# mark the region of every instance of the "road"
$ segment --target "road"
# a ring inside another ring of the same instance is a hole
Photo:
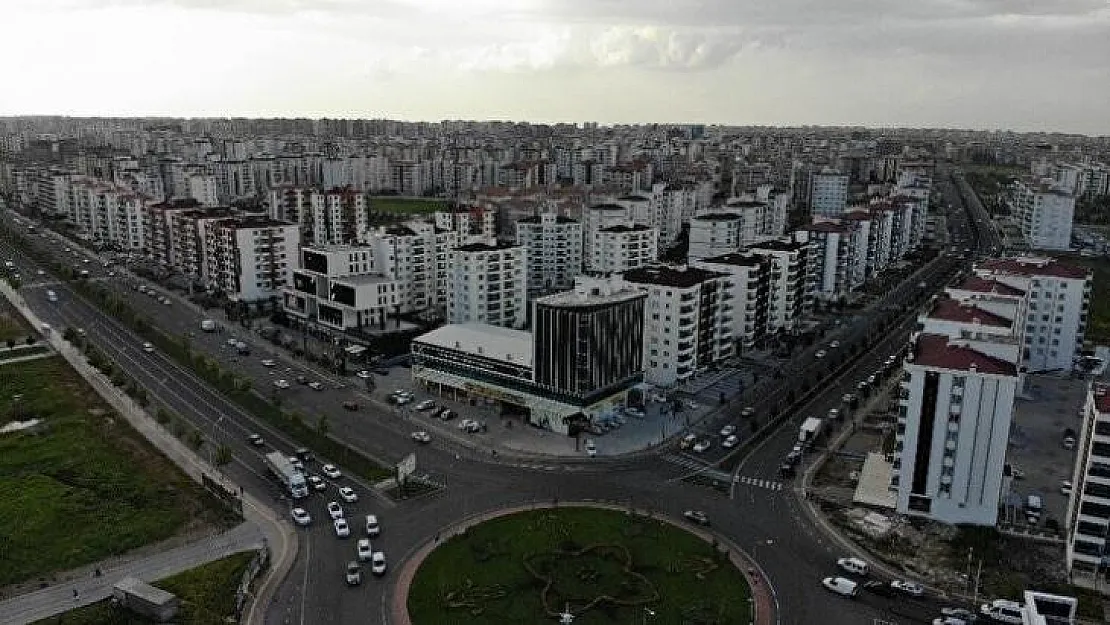
[[[908,302],[918,301],[940,287],[961,262],[948,257],[887,295],[885,300],[798,354],[782,379],[765,378],[745,399],[765,419],[768,411],[790,393],[818,387],[822,391],[737,466],[736,475],[754,480],[736,484],[731,498],[677,479],[690,469],[650,454],[607,460],[545,462],[540,470],[491,461],[488,455],[443,438],[417,451],[422,471],[445,483],[447,488],[433,495],[398,503],[385,501],[358,480],[338,480],[359,490],[360,502],[348,507],[349,519],[373,512],[382,520],[383,532],[376,548],[384,549],[392,564],[402,561],[446,525],[472,514],[535,501],[585,499],[612,501],[678,516],[683,509],[698,508],[710,514],[716,530],[753,554],[768,573],[780,597],[782,623],[822,622],[831,625],[860,625],[889,613],[893,605],[905,603],[868,596],[851,603],[819,589],[819,579],[833,573],[832,563],[842,554],[803,520],[792,487],[773,490],[758,485],[780,482],[776,469],[795,438],[799,417],[823,413],[905,341],[913,311]],[[39,268],[4,241],[0,241],[0,257],[15,258],[25,282],[22,292],[34,310],[55,327],[82,328],[89,339],[147,387],[151,395],[206,433],[206,437],[232,447],[235,461],[225,469],[230,477],[284,513],[289,507],[263,470],[260,451],[245,443],[248,433],[263,434],[269,446],[287,453],[299,446],[220,395],[166,356],[142,350],[142,339],[80,298],[67,285],[36,274]],[[390,464],[416,449],[408,435],[412,427],[352,381],[317,373],[278,354],[279,367],[262,367],[260,353],[244,359],[227,348],[228,335],[198,333],[200,314],[175,300],[169,307],[133,290],[132,277],[113,275],[90,259],[90,278],[112,286],[168,333],[190,336],[195,350],[205,351],[253,380],[255,389],[269,388],[276,377],[303,375],[326,382],[330,389],[319,392],[297,385],[282,394],[283,404],[307,415],[328,415],[334,436]],[[334,497],[334,484],[325,495],[313,494],[305,505],[317,522],[303,531],[299,561],[285,581],[268,616],[269,623],[362,622],[385,607],[390,578],[367,580],[360,589],[347,589],[343,583],[343,565],[354,557],[354,539],[338,540],[325,520],[324,503]],[[853,345],[872,341],[872,349],[844,369]],[[341,403],[354,397],[365,405],[357,414],[344,411]],[[834,339],[842,344],[820,360],[813,354]],[[711,429],[734,418],[724,410],[706,423]],[[54,250],[65,244],[41,236],[35,243]],[[817,377],[836,368],[841,372],[828,383]],[[935,601],[921,606],[921,619],[936,608]],[[46,291],[54,290],[60,301],[49,302]],[[892,324],[883,334],[876,329],[880,323]],[[956,219],[951,225],[958,235],[961,224]],[[709,465],[724,457],[706,456]],[[680,453],[671,446],[664,455]]]

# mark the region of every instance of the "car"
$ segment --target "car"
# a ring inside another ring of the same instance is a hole
[[[956,607],[942,607],[940,611],[942,616],[946,616],[959,618],[970,621],[974,619],[976,616],[972,611],[964,608]]]
[[[730,449],[734,447],[738,444],[739,440],[736,435],[728,435],[722,442],[722,448]]]
[[[862,585],[862,588],[867,591],[883,597],[895,597],[898,592],[887,583],[882,581],[874,580],[866,582]]]
[[[309,388],[315,391],[324,391],[324,386],[321,382],[317,381],[313,381],[308,384]]]
[[[366,534],[371,537],[375,537],[379,535],[381,531],[380,525],[376,515],[372,514],[366,515],[365,524]]]
[[[786,477],[793,477],[796,472],[794,463],[784,462],[779,466],[778,471],[779,475]]]
[[[724,437],[728,437],[734,434],[737,429],[735,425],[730,424],[723,427],[720,431],[720,436]]]
[[[298,458],[294,456],[290,456],[288,459],[291,465],[299,472],[304,473],[305,469],[303,462]]]
[[[475,426],[477,425],[477,421],[469,418],[464,418],[457,424],[457,428],[461,430],[465,430],[469,431],[472,425]]]
[[[702,453],[706,451],[711,448],[712,443],[708,439],[704,439],[697,442],[693,447],[693,451],[696,453]]]
[[[1073,486],[1071,481],[1064,480],[1066,481],[1061,481],[1060,486],[1060,490],[1061,494],[1066,495],[1070,495],[1072,492]]]
[[[260,361],[264,367],[271,368],[276,366],[276,361],[272,359],[264,359]],[[234,339],[230,339],[232,347],[237,344],[237,341]]]
[[[439,415],[439,419],[444,421],[448,421],[452,420],[458,416],[457,413],[449,409],[442,411]]]
[[[412,432],[411,437],[413,440],[419,443],[426,444],[430,443],[432,439],[429,433],[425,431],[421,430],[421,431]]]
[[[360,370],[356,373],[356,377],[363,379],[367,379],[371,378],[371,372],[368,370]]]
[[[321,467],[321,471],[324,475],[330,479],[338,479],[342,477],[342,472],[334,465],[330,464],[326,464]]]
[[[754,408],[750,407],[744,407],[740,413],[741,417],[746,419],[754,416],[755,412]]]
[[[687,510],[683,512],[683,517],[687,520],[693,523],[704,526],[709,526],[710,522],[708,517],[704,512],[696,510]]]
[[[45,276],[45,271],[40,269],[41,270],[37,270],[36,275],[39,276]]]
[[[371,570],[374,575],[381,576],[385,574],[387,569],[386,560],[384,552],[376,551],[371,555]]]
[[[358,496],[356,492],[350,487],[341,487],[338,492],[343,501],[347,503],[354,503],[358,501]]]
[[[307,377],[303,375],[297,375],[294,380],[297,384],[302,385],[306,385],[310,382]]]
[[[856,407],[858,403],[858,396],[853,393],[847,393],[842,396],[842,402],[852,407]]]
[[[870,568],[868,563],[860,558],[852,557],[845,557],[837,560],[837,566],[843,570],[849,573],[861,576],[867,576],[870,572]]]
[[[249,434],[248,440],[250,444],[256,447],[260,447],[264,445],[264,440],[261,435],[256,433]]]
[[[818,359],[824,359],[827,354],[828,353],[824,350],[819,350],[813,355]]]
[[[345,575],[346,583],[350,586],[355,586],[360,584],[362,580],[361,569],[358,563],[353,560],[346,565],[346,577]]]
[[[278,379],[273,382],[274,386],[279,389],[289,389],[291,386],[287,380],[283,379]]]
[[[362,538],[357,541],[357,556],[359,561],[370,561],[373,553],[371,542],[368,538]]]
[[[890,586],[894,589],[914,597],[919,597],[923,596],[925,591],[923,586],[917,583],[905,580],[894,580],[890,582]]]
[[[343,408],[349,411],[357,411],[359,408],[359,404],[354,401],[344,401],[343,404]]]
[[[633,407],[625,407],[623,411],[626,415],[636,418],[641,419],[645,418],[645,414],[643,410],[639,408]]]
[[[592,440],[587,440],[585,447],[585,451],[588,457],[595,457],[597,454],[597,447],[596,443]]]
[[[306,463],[312,462],[315,458],[313,453],[307,447],[302,447],[295,450],[294,454],[299,461]]]
[[[840,347],[840,342],[836,340],[833,341],[829,343],[829,348],[834,349],[835,349]]]
[[[292,508],[291,514],[294,522],[298,525],[303,527],[310,525],[312,521],[311,516],[304,508]]]
[[[153,353],[155,350],[154,346],[150,343],[146,342],[142,344],[142,348],[144,352],[149,353]]]
[[[932,624],[935,625],[968,625],[975,621],[963,618],[951,616],[941,616],[933,619]]]
[[[350,534],[350,530],[346,520],[343,518],[338,518],[333,520],[333,526],[337,537],[342,538],[347,538]]]
[[[330,517],[334,520],[344,518],[344,512],[340,504],[334,501],[330,501],[326,507]]]
[[[436,405],[434,401],[429,399],[420,402],[413,408],[417,411],[423,412],[434,409]]]
[[[854,581],[841,577],[827,577],[822,580],[822,584],[826,589],[846,597],[855,597],[858,593],[858,583]]]
[[[316,475],[310,475],[306,478],[309,485],[313,490],[318,491],[323,491],[327,489],[328,485],[323,479]]]

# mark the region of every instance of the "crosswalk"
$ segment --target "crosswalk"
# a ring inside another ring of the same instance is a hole
[[[709,464],[687,455],[671,453],[667,453],[660,456],[667,462],[692,471],[697,471],[706,470],[710,468]]]
[[[762,488],[772,491],[779,491],[783,489],[783,483],[771,480],[746,476],[739,476],[738,483],[758,488]]]

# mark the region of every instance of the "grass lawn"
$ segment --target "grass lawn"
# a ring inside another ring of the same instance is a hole
[[[1110,344],[1110,259],[1103,257],[1083,257],[1075,255],[1057,256],[1061,260],[1070,264],[1080,265],[1093,270],[1093,282],[1090,303],[1090,315],[1085,340],[1102,345]]]
[[[163,580],[153,584],[178,596],[181,600],[181,609],[174,622],[180,625],[223,625],[227,615],[234,615],[236,590],[246,569],[255,553],[245,551]],[[110,601],[104,601],[39,621],[33,625],[143,625],[154,622],[141,617],[125,609],[113,607]]]
[[[424,214],[446,209],[446,204],[445,200],[430,198],[404,198],[389,196],[379,196],[369,198],[369,211],[404,214]]]
[[[749,588],[742,574],[716,549],[695,536],[663,522],[618,511],[583,508],[559,508],[524,512],[488,521],[446,541],[428,556],[417,573],[408,598],[408,608],[414,625],[534,623],[557,622],[557,615],[569,603],[577,625],[639,622],[648,607],[656,613],[655,623],[736,624],[750,620]]]
[[[6,300],[0,297],[0,342],[5,342],[10,339],[14,339],[18,341],[24,340],[28,336],[34,333],[23,318]]]
[[[173,536],[184,530],[197,530],[231,523],[217,503],[103,403],[102,399],[58,356],[0,367],[0,422],[40,418],[45,426],[37,433],[24,432],[0,435],[0,578],[0,586],[49,577],[49,573],[74,568]]]

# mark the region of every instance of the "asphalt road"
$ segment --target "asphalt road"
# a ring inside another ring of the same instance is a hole
[[[311,496],[307,506],[317,523],[304,531],[298,564],[286,580],[267,618],[270,623],[331,623],[380,622],[390,579],[367,579],[360,588],[348,589],[343,582],[343,565],[355,557],[354,541],[361,532],[360,516],[372,511],[380,517],[384,531],[376,543],[394,566],[443,527],[470,515],[508,505],[544,500],[591,499],[613,501],[677,516],[690,507],[706,511],[714,521],[714,529],[754,555],[770,576],[780,599],[782,623],[822,622],[831,625],[859,625],[889,613],[893,602],[869,595],[851,603],[820,589],[819,579],[834,572],[832,564],[839,554],[801,518],[791,489],[773,490],[738,483],[731,499],[673,478],[688,470],[649,454],[613,461],[549,463],[539,470],[492,462],[485,454],[437,438],[433,445],[418,449],[420,469],[447,484],[440,493],[397,504],[382,501],[356,481],[339,480],[354,485],[361,496],[358,504],[345,504],[354,535],[345,541],[335,537],[322,506],[335,492]],[[208,435],[233,447],[235,459],[226,472],[248,490],[273,502],[275,509],[287,510],[276,486],[265,476],[259,451],[245,444],[248,433],[262,433],[269,446],[288,452],[299,446],[244,412],[163,355],[142,351],[141,339],[76,296],[64,284],[37,277],[36,267],[1,240],[0,257],[15,258],[25,281],[24,294],[33,309],[56,328],[77,327],[156,397]],[[365,391],[354,384],[312,372],[278,355],[279,368],[262,367],[260,353],[244,358],[226,348],[227,336],[199,333],[199,315],[177,302],[168,307],[134,291],[125,276],[108,277],[108,269],[79,261],[98,279],[114,285],[159,326],[176,335],[193,333],[194,348],[204,350],[254,379],[256,389],[269,388],[275,378],[302,374],[328,382],[330,389],[318,392],[299,385],[282,392],[283,404],[309,415],[328,414],[334,435],[391,464],[416,448],[408,436],[412,426],[382,406],[367,401]],[[739,466],[737,474],[769,480],[795,437],[797,417],[827,411],[859,377],[869,375],[903,337],[904,322],[825,390]],[[837,366],[837,356],[814,359],[819,343],[802,351],[780,380],[767,379],[756,392],[763,398],[782,397],[791,385],[796,389],[816,384],[814,375]],[[865,340],[879,318],[895,319],[910,292],[922,292],[914,280],[886,296],[898,308],[878,306],[859,316],[861,323],[839,329],[822,340],[840,340],[842,352],[855,342]],[[365,407],[355,414],[342,410],[341,403],[356,397]],[[945,273],[937,268],[922,296],[942,284]],[[40,237],[40,242],[57,251],[64,244]],[[45,298],[47,289],[57,291],[60,301],[54,304]],[[764,412],[769,406],[753,401],[749,404]],[[732,417],[723,411],[712,425]],[[936,606],[926,603],[922,616]]]

